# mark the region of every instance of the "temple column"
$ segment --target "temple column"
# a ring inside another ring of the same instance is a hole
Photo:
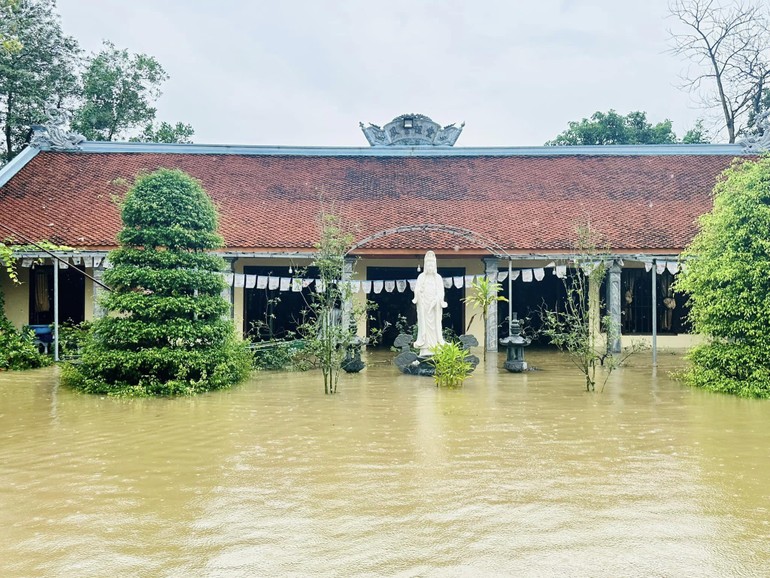
[[[345,329],[349,327],[352,319],[352,313],[354,308],[352,291],[350,291],[348,283],[352,280],[354,266],[357,259],[353,257],[346,256],[344,259],[342,273],[342,277],[344,302],[342,304],[342,325]]]
[[[609,268],[607,275],[606,297],[607,311],[611,327],[607,327],[607,348],[609,353],[619,353],[621,349],[621,272],[622,268],[616,259]]]
[[[100,302],[105,290],[104,288],[97,283],[92,283],[93,319],[95,320],[103,317],[106,315],[106,311]],[[102,261],[102,264],[93,267],[92,272],[92,277],[99,282],[103,282],[104,269]]]
[[[230,305],[229,315],[228,319],[234,319],[234,290],[232,276],[235,271],[235,263],[238,258],[229,257],[224,258],[226,264],[225,273],[226,277],[225,280],[230,280],[229,286],[228,286],[223,290],[221,295]]]
[[[493,301],[487,313],[486,326],[486,337],[485,350],[489,352],[498,352],[498,312],[497,301]],[[498,266],[499,260],[495,257],[488,257],[483,259],[485,267],[485,273],[488,279],[492,282],[497,283],[498,275]]]

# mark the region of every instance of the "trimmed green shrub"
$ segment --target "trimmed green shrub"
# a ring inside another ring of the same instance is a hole
[[[217,233],[217,215],[215,207],[199,182],[182,171],[161,169],[139,176],[122,204],[123,229],[118,236],[122,246],[108,255],[112,267],[105,272],[104,281],[113,290],[104,296],[102,305],[114,314],[96,321],[82,350],[81,363],[65,367],[62,382],[88,393],[137,396],[190,394],[227,387],[243,379],[250,372],[251,356],[244,342],[236,338],[232,322],[228,319],[229,305],[221,295],[226,283],[218,272],[224,269],[223,259],[205,252],[222,246],[222,239]]]

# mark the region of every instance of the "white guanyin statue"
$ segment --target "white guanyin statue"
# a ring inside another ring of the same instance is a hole
[[[418,332],[414,347],[419,349],[420,356],[429,356],[433,354],[433,350],[436,346],[445,344],[442,334],[442,320],[443,308],[447,308],[447,304],[444,300],[444,285],[442,277],[437,272],[436,258],[433,251],[427,251],[424,260],[424,270],[417,278],[415,289],[415,297],[412,302],[416,304],[417,312],[417,322]]]

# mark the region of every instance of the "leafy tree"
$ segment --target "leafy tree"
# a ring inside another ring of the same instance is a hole
[[[120,248],[109,253],[109,262],[115,266],[104,273],[104,281],[113,289],[104,298],[104,308],[117,314],[97,320],[94,324],[90,341],[85,345],[80,365],[66,368],[64,382],[85,392],[125,395],[179,395],[227,387],[245,378],[250,366],[250,357],[244,343],[236,339],[232,322],[228,319],[229,305],[221,295],[226,283],[217,272],[225,268],[222,259],[207,252],[221,246],[223,240],[217,233],[217,214],[214,205],[198,181],[179,170],[160,169],[152,173],[139,176],[122,204],[123,228],[119,235]]]
[[[316,245],[316,255],[312,265],[317,268],[319,279],[316,283],[316,291],[312,293],[305,321],[298,329],[306,343],[306,351],[315,358],[323,374],[325,394],[336,394],[340,372],[349,348],[355,337],[355,324],[345,324],[342,314],[342,309],[350,300],[352,293],[349,284],[341,282],[344,266],[344,259],[353,241],[352,235],[345,231],[339,216],[323,213],[321,217],[321,239]],[[356,317],[362,311],[349,311],[350,316]]]
[[[31,138],[30,126],[45,121],[47,108],[52,107],[60,108],[68,105],[76,93],[77,77],[76,71],[81,54],[76,41],[62,32],[59,17],[55,10],[55,0],[0,0],[0,116],[0,126],[3,136],[0,146],[0,164],[14,157]]]
[[[548,146],[585,145],[655,144],[668,144],[677,142],[676,136],[672,129],[672,123],[669,119],[654,125],[647,121],[645,112],[631,112],[626,116],[619,114],[613,109],[606,113],[596,111],[590,119],[584,118],[580,122],[573,121],[569,122],[569,128],[554,139],[545,143]]]
[[[597,248],[598,234],[587,225],[577,227],[577,240],[572,261],[573,268],[564,280],[566,298],[562,309],[553,311],[543,308],[540,312],[542,322],[541,333],[550,339],[551,343],[568,354],[569,359],[585,378],[586,391],[595,391],[597,369],[603,367],[605,376],[602,388],[613,371],[628,357],[644,348],[641,343],[634,343],[619,354],[613,354],[607,346],[620,338],[620,329],[609,315],[599,318],[602,302],[597,293],[591,294],[591,287],[599,288],[607,273],[607,254]],[[600,333],[604,330],[604,340]]]
[[[670,15],[680,24],[680,30],[670,31],[673,53],[689,60],[689,66],[683,75],[685,89],[698,95],[705,107],[719,109],[731,144],[736,141],[736,136],[742,133],[750,113],[759,114],[760,101],[770,79],[770,16],[766,0],[743,0],[721,5],[715,0],[673,0],[669,6]]]
[[[499,295],[501,285],[495,281],[490,280],[486,275],[482,277],[475,277],[470,287],[472,293],[462,300],[470,304],[474,307],[481,309],[484,328],[484,337],[483,358],[486,359],[487,345],[487,318],[490,307],[495,306],[498,301],[508,302],[508,299],[503,296]]]
[[[84,135],[89,140],[112,140],[139,126],[151,124],[155,117],[156,111],[152,104],[161,95],[160,86],[168,77],[163,68],[154,57],[143,54],[131,54],[125,49],[117,49],[110,41],[105,41],[103,50],[91,56],[82,77],[82,104],[73,116],[73,128]]]
[[[700,218],[700,231],[682,256],[687,260],[685,270],[677,276],[676,289],[689,294],[690,320],[698,333],[708,336],[708,342],[691,350],[689,354],[692,365],[685,375],[689,383],[709,390],[730,393],[741,396],[770,398],[770,156],[754,161],[738,161],[725,171],[715,188],[713,211]]]
[[[190,124],[177,122],[174,126],[164,121],[157,126],[153,123],[147,124],[141,134],[130,139],[131,142],[179,143],[184,144],[188,144],[192,143],[191,137],[193,136],[195,131]]]
[[[681,141],[682,144],[709,144],[710,139],[706,130],[703,125],[703,119],[698,119],[694,127],[687,131]]]

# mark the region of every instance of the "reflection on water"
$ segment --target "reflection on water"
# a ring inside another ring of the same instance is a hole
[[[523,374],[478,370],[461,390],[437,390],[430,379],[403,375],[388,363],[390,354],[373,354],[365,373],[342,377],[338,396],[324,396],[320,374],[263,373],[238,388],[185,400],[118,400],[80,395],[57,387],[57,369],[0,375],[0,576],[494,576],[764,576],[770,566],[770,403],[694,391],[668,379],[668,372],[682,363],[677,356],[661,356],[661,366],[654,376],[644,356],[612,376],[603,394],[585,394],[581,379],[559,354],[533,351],[527,359],[542,370]]]

